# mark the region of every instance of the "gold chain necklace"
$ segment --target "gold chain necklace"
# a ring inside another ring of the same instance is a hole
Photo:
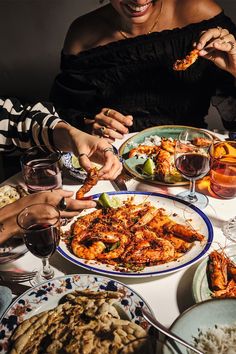
[[[157,16],[156,20],[151,28],[146,34],[147,35],[152,33],[156,25],[158,24],[159,20],[162,10],[162,4],[163,4],[161,0],[160,10],[158,15]],[[126,33],[121,30],[119,30],[119,33],[126,39],[132,38],[133,37],[129,37]]]

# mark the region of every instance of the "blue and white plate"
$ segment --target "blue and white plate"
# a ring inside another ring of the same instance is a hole
[[[35,287],[30,289],[22,295],[16,299],[8,309],[0,320],[0,354],[4,354],[8,352],[9,339],[15,329],[20,323],[29,318],[44,311],[50,310],[58,305],[60,298],[67,294],[76,290],[107,291],[116,291],[120,292],[124,295],[121,299],[117,299],[117,305],[124,314],[132,321],[138,324],[148,331],[149,325],[142,316],[142,308],[147,308],[150,312],[151,310],[145,302],[143,298],[130,288],[122,283],[106,277],[92,275],[78,274],[71,275],[66,275],[43,283]]]
[[[136,272],[132,271],[118,271],[115,266],[104,264],[94,260],[85,260],[74,255],[68,248],[64,241],[61,239],[58,249],[59,253],[68,260],[77,265],[90,270],[107,275],[126,277],[142,277],[159,276],[177,271],[189,266],[198,261],[203,257],[211,245],[213,238],[213,229],[210,221],[206,215],[201,210],[174,197],[157,193],[143,192],[109,192],[108,195],[115,196],[123,201],[130,197],[134,197],[134,203],[138,204],[144,201],[149,201],[158,208],[164,208],[167,212],[177,222],[189,225],[206,237],[205,240],[201,242],[195,242],[192,248],[186,253],[175,261],[153,266],[148,266],[141,270]],[[97,200],[100,194],[96,194],[90,198]],[[81,216],[91,212],[91,210],[80,214]]]
[[[84,181],[87,175],[87,173],[82,167],[76,168],[73,166],[72,161],[73,152],[68,152],[68,153],[62,154],[61,160],[65,168],[71,176],[77,179],[82,182]],[[100,168],[102,166],[96,163],[93,163],[93,166],[95,166],[98,168]],[[118,152],[117,148],[113,146],[114,151],[117,155],[118,153]]]

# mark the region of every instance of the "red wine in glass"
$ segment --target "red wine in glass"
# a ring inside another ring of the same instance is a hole
[[[60,213],[58,209],[52,205],[45,203],[35,204],[29,206],[24,209],[18,214],[17,219],[18,224],[22,230],[23,237],[25,242],[26,246],[33,255],[42,259],[43,266],[42,270],[38,271],[32,283],[36,284],[49,279],[53,278],[54,272],[49,263],[49,257],[54,253],[59,242],[60,236]]]
[[[37,257],[41,258],[50,257],[54,253],[59,242],[60,236],[60,230],[56,227],[55,227],[48,223],[38,224],[32,225],[25,231],[24,238],[25,243],[30,252]]]
[[[175,151],[175,165],[177,169],[186,179],[190,180],[190,187],[189,191],[185,191],[176,195],[180,198],[199,207],[203,208],[208,205],[208,198],[204,195],[195,191],[195,181],[205,176],[209,172],[210,168],[210,155],[209,151],[213,140],[212,136],[205,131],[200,129],[194,128],[185,128],[180,134],[176,142]]]
[[[198,179],[202,178],[203,177],[209,172],[210,168],[210,161],[208,157],[208,156],[203,155],[199,154],[190,153],[188,154],[183,154],[176,158],[175,165],[179,172],[187,179],[193,178]]]

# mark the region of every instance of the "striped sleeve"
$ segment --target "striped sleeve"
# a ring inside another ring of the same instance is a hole
[[[50,149],[53,145],[53,137],[52,132],[58,122],[62,121],[58,116],[54,108],[54,106],[49,103],[37,103],[33,105],[22,105],[17,99],[13,98],[4,99],[0,98],[0,151],[12,152],[17,148],[26,149],[34,145],[45,145]]]

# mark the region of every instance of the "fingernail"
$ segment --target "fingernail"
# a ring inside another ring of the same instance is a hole
[[[205,55],[209,53],[208,52],[204,50],[202,50],[198,53],[201,55]]]

